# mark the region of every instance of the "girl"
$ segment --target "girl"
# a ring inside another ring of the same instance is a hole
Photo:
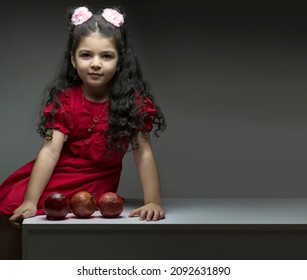
[[[44,143],[36,159],[22,167],[10,176],[0,187],[0,214],[10,217],[9,221],[17,227],[24,219],[36,215],[44,214],[42,205],[45,199],[51,192],[58,191],[70,196],[82,190],[96,193],[97,197],[108,191],[117,192],[122,166],[122,160],[130,143],[139,174],[144,194],[144,206],[132,211],[129,216],[138,216],[143,220],[159,220],[165,216],[161,205],[159,176],[151,145],[149,133],[155,127],[155,136],[166,127],[164,116],[155,102],[146,83],[143,79],[141,70],[126,31],[123,14],[117,9],[105,9],[94,15],[87,7],[81,7],[69,12],[70,30],[65,56],[58,75],[49,87],[42,109],[38,131],[44,138]]]

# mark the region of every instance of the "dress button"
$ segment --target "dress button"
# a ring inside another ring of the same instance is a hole
[[[86,139],[85,141],[85,145],[89,145],[91,141],[90,139]]]
[[[95,123],[95,124],[99,122],[99,117],[98,116],[94,116],[93,119],[93,123]]]

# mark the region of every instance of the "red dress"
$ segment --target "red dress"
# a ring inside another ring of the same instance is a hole
[[[54,129],[59,130],[67,135],[67,139],[64,143],[60,157],[52,176],[43,193],[37,205],[37,215],[44,214],[43,203],[46,197],[51,193],[55,191],[61,192],[70,197],[79,191],[85,190],[91,193],[96,193],[97,197],[108,191],[116,192],[118,187],[122,168],[122,160],[125,153],[116,154],[115,152],[108,152],[104,145],[105,137],[103,132],[107,125],[108,106],[108,102],[93,102],[84,98],[81,88],[77,87],[66,90],[61,96],[61,107],[55,118]],[[0,187],[0,214],[12,214],[17,207],[22,203],[35,160],[33,160],[16,171],[5,180]],[[142,110],[147,112],[150,117],[146,121],[144,130],[151,131],[152,127],[152,117],[156,112],[155,105],[147,98],[143,104],[140,104]],[[50,105],[45,108],[45,115],[49,115],[53,105]],[[126,143],[128,149],[129,143]]]

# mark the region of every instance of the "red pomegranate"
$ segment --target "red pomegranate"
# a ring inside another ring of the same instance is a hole
[[[53,192],[46,198],[43,204],[44,209],[48,219],[55,220],[60,220],[65,218],[69,212],[70,210],[70,202],[69,198],[64,195],[63,193],[57,192]]]
[[[71,202],[70,206],[72,213],[78,217],[82,218],[86,218],[92,215],[96,210],[96,194],[94,193],[90,193],[86,191],[81,191],[72,196],[72,197],[70,201]]]
[[[117,217],[122,213],[124,206],[124,200],[117,194],[113,192],[108,192],[101,195],[97,203],[97,205],[102,215],[107,218],[112,217]]]

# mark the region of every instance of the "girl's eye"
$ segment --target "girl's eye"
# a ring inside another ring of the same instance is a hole
[[[102,56],[104,58],[102,59],[109,60],[113,58],[112,54],[105,54]]]
[[[80,56],[83,58],[90,58],[90,54],[88,53],[82,53]]]

